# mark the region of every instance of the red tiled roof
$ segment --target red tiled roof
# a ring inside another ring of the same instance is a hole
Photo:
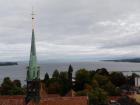
[[[83,97],[63,97],[49,98],[42,99],[40,102],[40,105],[88,105],[87,97],[85,96],[81,96]]]
[[[86,105],[88,104],[87,97],[85,96],[78,97],[80,96],[76,97],[45,97],[40,100],[40,104],[38,105]],[[0,96],[0,105],[25,105],[24,102],[24,97],[26,96]],[[31,102],[27,105],[35,105],[33,104],[35,103]]]
[[[24,96],[0,96],[0,105],[24,105]]]

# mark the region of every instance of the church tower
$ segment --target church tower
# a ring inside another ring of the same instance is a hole
[[[32,11],[32,32],[31,45],[30,58],[29,62],[29,66],[27,68],[27,79],[26,77],[27,83],[27,91],[25,99],[26,104],[28,104],[28,102],[32,101],[37,104],[39,103],[40,99],[40,92],[39,94],[40,88],[40,69],[38,65],[37,64],[36,48],[35,41],[34,26],[34,18],[35,20],[34,15],[34,14]]]

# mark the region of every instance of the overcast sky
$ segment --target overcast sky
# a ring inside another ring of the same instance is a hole
[[[47,61],[52,60],[57,60],[61,59],[70,61],[83,60],[96,60],[117,58],[140,57],[140,0],[0,0],[0,61],[5,61],[16,60],[14,61],[23,60],[28,60],[30,53],[31,26],[31,11],[33,6],[36,14],[35,27],[36,42],[38,59],[39,61],[43,60]]]

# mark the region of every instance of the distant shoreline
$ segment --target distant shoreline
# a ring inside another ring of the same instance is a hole
[[[125,59],[113,60],[103,60],[101,61],[106,61],[119,62],[125,62],[136,63],[140,63],[140,58],[134,58],[132,59]]]

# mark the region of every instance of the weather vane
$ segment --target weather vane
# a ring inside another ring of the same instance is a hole
[[[35,19],[34,17],[35,13],[34,15],[34,10],[32,6],[32,29],[34,29],[34,19]]]

